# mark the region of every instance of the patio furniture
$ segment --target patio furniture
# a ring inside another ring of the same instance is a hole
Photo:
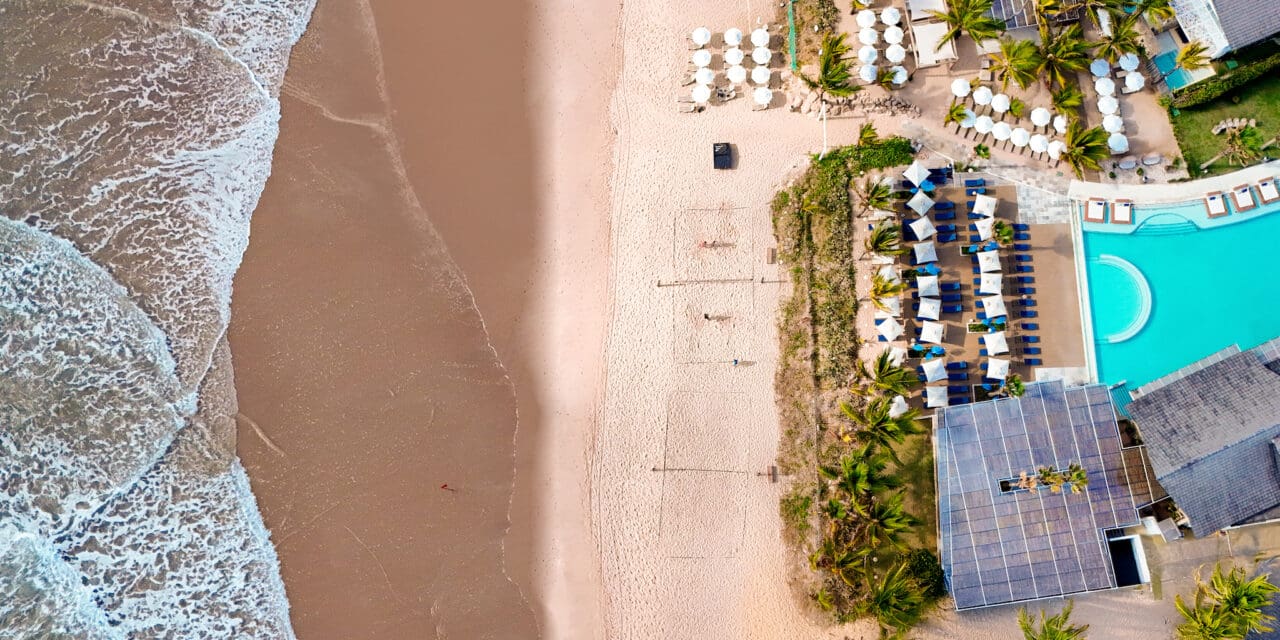
[[[1022,342],[1030,344],[1039,343],[1041,339],[1037,336],[1033,335],[1022,335],[1021,338]]]
[[[1278,188],[1276,180],[1274,178],[1264,180],[1258,183],[1258,188],[1261,199],[1263,203],[1270,203],[1280,199],[1280,188]]]
[[[1032,262],[1032,256],[1025,254],[1015,254],[1014,258],[1016,262]]]
[[[1016,301],[1024,307],[1033,307],[1037,306],[1037,302],[1033,299],[1020,299]]]
[[[1085,219],[1087,222],[1098,223],[1106,223],[1106,204],[1104,200],[1097,198],[1090,198],[1087,202],[1086,206]]]
[[[1221,192],[1214,191],[1206,194],[1205,201],[1208,217],[1213,218],[1229,215]]]
[[[1037,323],[1023,323],[1021,327],[1025,330],[1038,330],[1039,328]]]
[[[1038,366],[1042,365],[1042,360],[1037,358],[1028,358],[1024,360],[1026,365],[1031,366]]]
[[[1019,312],[1019,317],[1024,318],[1034,318],[1038,317],[1038,312],[1033,310],[1024,310]]]
[[[968,179],[964,181],[964,187],[981,187],[986,186],[985,179],[978,178],[980,179]]]
[[[1025,354],[1037,355],[1041,353],[1041,348],[1037,347],[1024,347],[1021,351]]]
[[[1023,223],[1015,223],[1011,225],[1015,231],[1025,232],[1030,230],[1030,225]]]
[[[1021,241],[1027,241],[1031,239],[1029,233],[1014,233],[1014,239]]]
[[[1256,202],[1253,195],[1252,190],[1248,185],[1239,185],[1232,190],[1233,202],[1238,213],[1250,210],[1256,207]]]
[[[947,381],[967,381],[969,378],[969,374],[966,372],[956,372],[947,374]]]
[[[1112,205],[1112,217],[1111,222],[1115,224],[1133,224],[1133,204],[1131,200],[1123,199],[1116,199]]]
[[[1014,244],[1013,248],[1016,251],[1031,251],[1031,245],[1027,244]]]
[[[1034,267],[1030,265],[1018,264],[1020,265],[1015,265],[1015,271],[1018,273],[1030,273],[1034,272]]]
[[[1034,276],[1016,276],[1016,281],[1020,284],[1031,284],[1035,282]]]

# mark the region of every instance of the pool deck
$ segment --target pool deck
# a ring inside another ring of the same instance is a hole
[[[1215,191],[1228,192],[1234,187],[1243,184],[1255,184],[1260,180],[1280,176],[1280,159],[1248,167],[1232,173],[1185,182],[1138,184],[1108,184],[1075,180],[1070,183],[1067,194],[1071,199],[1082,202],[1094,197],[1101,198],[1109,202],[1118,198],[1133,200],[1137,207],[1152,204],[1168,204],[1202,200],[1207,193]]]

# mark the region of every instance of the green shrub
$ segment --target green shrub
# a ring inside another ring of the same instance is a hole
[[[943,570],[937,557],[930,551],[926,549],[913,549],[906,556],[907,573],[920,587],[924,596],[929,600],[936,600],[946,595],[946,588]]]
[[[793,533],[798,538],[802,538],[810,530],[810,510],[812,503],[812,495],[798,487],[795,491],[783,497],[780,502],[780,513],[787,530]]]
[[[1280,52],[1258,61],[1240,67],[1229,73],[1212,77],[1175,92],[1171,102],[1172,106],[1182,108],[1190,107],[1210,102],[1228,92],[1244,85],[1280,66]]]

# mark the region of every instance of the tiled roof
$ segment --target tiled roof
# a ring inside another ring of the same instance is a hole
[[[1215,0],[1215,6],[1222,29],[1232,49],[1238,49],[1267,38],[1280,32],[1280,3],[1275,0]]]

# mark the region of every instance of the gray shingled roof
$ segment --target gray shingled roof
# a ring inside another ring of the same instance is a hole
[[[1274,35],[1280,31],[1280,3],[1275,0],[1213,0],[1224,33],[1232,49],[1239,49]]]
[[[1153,468],[1160,482],[1191,521],[1192,528],[1201,536],[1240,522],[1280,504],[1280,478],[1271,441],[1280,435],[1280,376],[1267,367],[1258,351],[1246,351],[1229,357],[1135,399],[1127,408],[1147,442]]]

